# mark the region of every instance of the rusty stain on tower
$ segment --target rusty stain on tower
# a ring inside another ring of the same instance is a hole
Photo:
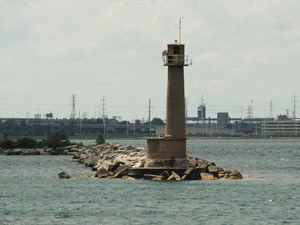
[[[168,44],[168,49],[163,52],[164,66],[168,66],[167,102],[166,111],[166,123],[165,136],[161,137],[147,139],[147,157],[145,167],[177,167],[182,168],[187,167],[186,154],[186,137],[185,114],[184,74],[184,66],[188,66],[188,58],[185,54],[184,49],[184,45],[176,41],[174,43]]]

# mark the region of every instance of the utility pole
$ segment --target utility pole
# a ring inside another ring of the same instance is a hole
[[[75,106],[75,104],[76,98],[74,94],[72,96],[72,106],[71,119],[74,120],[76,115]]]
[[[296,121],[296,111],[297,97],[295,94],[293,97],[293,109],[294,107],[293,116]]]
[[[149,112],[149,133],[151,136],[151,98],[149,98],[149,107],[148,112],[149,110],[148,114]]]
[[[71,116],[71,122],[70,120],[71,124],[69,125],[71,125],[70,134],[73,135],[75,134],[75,126],[74,126],[76,114],[75,108],[75,104],[76,98],[74,94],[72,96],[72,110],[71,114],[70,118]]]
[[[80,110],[79,113],[79,117],[80,131],[80,136],[82,132],[82,125],[81,121]]]
[[[270,102],[270,117],[272,120],[273,116],[273,108],[272,99]]]
[[[102,111],[103,115],[102,113],[103,123],[103,135],[107,134],[106,133],[105,118],[105,99],[103,95],[102,104]]]
[[[293,115],[295,123],[295,135],[297,135],[298,134],[297,129],[296,113],[296,107],[297,101],[297,97],[295,94],[293,97],[293,106],[294,108]]]

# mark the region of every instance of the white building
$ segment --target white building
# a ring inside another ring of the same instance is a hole
[[[300,120],[267,120],[262,122],[261,129],[262,135],[268,135],[273,136],[271,135],[278,136],[284,136],[299,135],[300,133]]]

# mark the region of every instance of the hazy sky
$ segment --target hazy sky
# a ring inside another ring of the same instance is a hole
[[[217,112],[229,112],[231,117],[247,117],[249,105],[253,99],[254,111],[253,116],[266,117],[270,115],[270,100],[273,104],[273,115],[284,114],[288,108],[291,116],[293,109],[293,96],[300,96],[300,1],[296,0],[218,0],[191,0],[187,1],[171,0],[141,0],[137,1],[129,0],[114,1],[110,0],[93,1],[75,0],[50,0],[46,1],[26,0],[0,0],[0,117],[33,117],[36,113],[44,114],[51,111],[55,118],[69,118],[72,108],[71,95],[76,94],[76,113],[86,113],[89,118],[102,115],[102,98],[105,97],[105,112],[109,117],[118,116],[131,121],[135,118],[148,118],[148,99],[152,101],[152,117],[160,117],[165,119],[167,68],[163,66],[161,52],[178,37],[179,17],[183,16],[181,41],[186,45],[186,54],[192,57],[193,65],[185,68],[185,89],[187,100],[188,116],[195,116],[203,94],[207,109],[208,116],[216,117]]]

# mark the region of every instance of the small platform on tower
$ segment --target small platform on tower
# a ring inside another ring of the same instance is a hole
[[[184,45],[179,42],[178,43],[175,39],[175,42],[170,44],[168,44],[168,50],[163,51],[162,57],[164,62],[164,66],[189,66],[189,59],[188,55],[184,55]]]

